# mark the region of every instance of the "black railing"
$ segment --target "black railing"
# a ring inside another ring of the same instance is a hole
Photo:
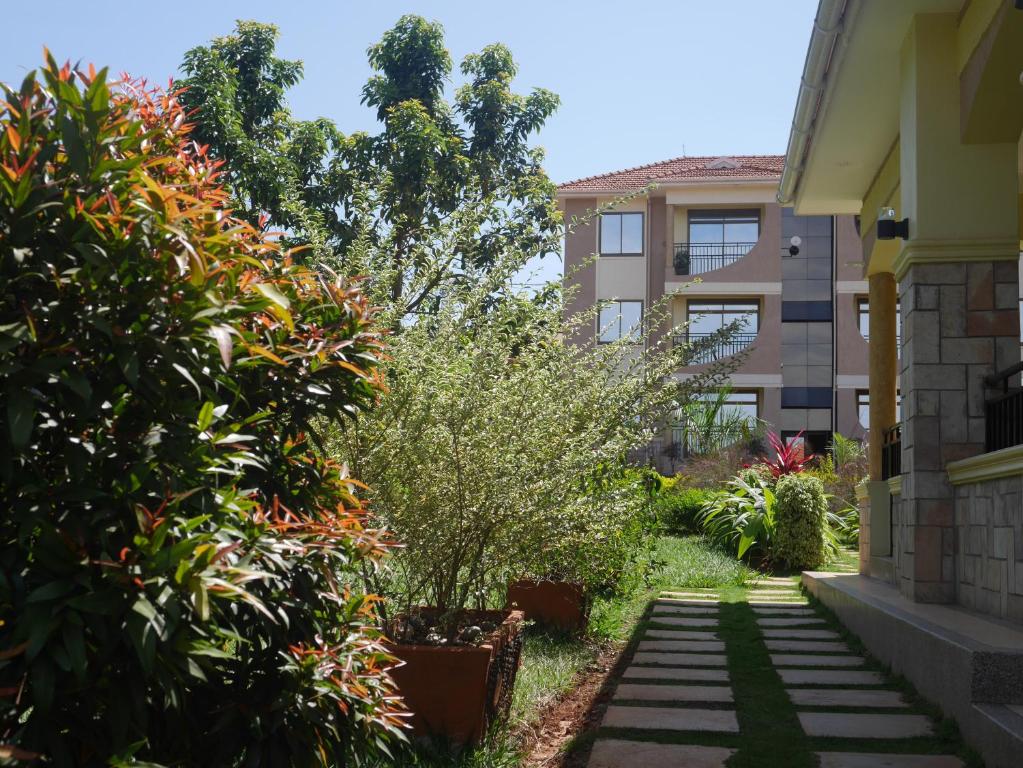
[[[1023,444],[1023,389],[1011,383],[1023,369],[1023,363],[1019,363],[1009,368],[986,377],[984,382],[990,387],[1001,387],[1001,393],[985,400],[985,450],[989,452]]]
[[[674,243],[674,267],[676,275],[697,275],[725,267],[737,261],[749,253],[756,244],[755,242],[745,242],[741,243]]]
[[[881,479],[885,480],[901,475],[901,425],[896,425],[883,432],[882,439],[881,470]]]
[[[695,346],[692,357],[688,362],[692,365],[704,364],[737,354],[748,347],[755,340],[757,333],[738,333],[711,343],[706,342],[719,334],[713,333],[687,333],[674,336],[673,341],[675,346],[686,344]]]

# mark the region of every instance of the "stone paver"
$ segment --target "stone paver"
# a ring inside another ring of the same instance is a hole
[[[613,698],[619,699],[645,701],[716,702],[733,702],[732,688],[725,686],[690,685],[671,685],[620,683],[617,688]]]
[[[761,632],[765,638],[788,638],[801,639],[836,640],[840,639],[840,635],[832,630],[810,629],[762,629]]]
[[[865,662],[864,658],[857,656],[832,656],[808,654],[771,654],[772,663],[776,666],[785,667],[855,667],[862,666]]]
[[[898,714],[876,714],[813,712],[798,712],[797,715],[805,733],[812,737],[866,738],[907,738],[932,735],[933,731],[929,719],[922,715]]]
[[[654,600],[654,605],[678,605],[702,607],[719,606],[721,602],[708,600],[681,598],[675,598],[661,597]]]
[[[909,706],[902,698],[898,691],[885,690],[835,689],[787,689],[787,693],[795,706],[832,706],[886,708],[905,708]]]
[[[725,642],[718,640],[653,640],[649,641],[640,641],[638,651],[666,651],[699,652],[725,652]]]
[[[672,605],[655,605],[652,613],[654,616],[661,615],[688,615],[715,616],[719,613],[716,606],[700,607],[694,606]]]
[[[759,605],[752,608],[754,612],[761,615],[766,614],[779,616],[783,615],[793,617],[811,617],[816,615],[812,609],[807,608],[791,607],[787,605],[784,606],[770,607]]]
[[[840,670],[818,669],[778,669],[778,673],[784,683],[788,685],[882,685],[885,681],[878,672],[869,670]]]
[[[768,650],[774,651],[801,652],[844,653],[851,653],[851,649],[845,644],[841,642],[829,641],[795,640],[789,639],[765,639],[765,644]]]
[[[633,664],[653,664],[675,666],[726,666],[726,659],[725,655],[696,653],[639,652],[638,652],[633,655]]]
[[[721,733],[738,733],[739,725],[734,711],[687,708],[632,706],[611,705],[607,709],[601,726],[607,727],[684,731],[699,731]]]
[[[718,620],[714,617],[707,617],[703,618],[691,617],[654,616],[650,619],[654,623],[670,626],[693,627],[709,627],[718,625]]]
[[[663,629],[648,629],[644,635],[644,638],[674,640],[713,640],[717,638],[716,632],[712,630],[701,631],[695,630]]]
[[[809,617],[798,617],[766,618],[758,617],[756,621],[759,626],[764,627],[772,627],[795,626],[819,624],[825,624],[825,619]]]
[[[728,671],[724,669],[702,668],[654,667],[631,666],[623,672],[623,678],[630,679],[663,680],[686,682],[729,682]]]
[[[773,595],[784,596],[798,596],[802,594],[797,589],[787,589],[787,590],[768,588],[769,589],[759,589],[756,588],[749,590],[748,597],[753,597]]]
[[[630,741],[614,739],[599,739],[594,743],[588,763],[588,768],[636,768],[640,766],[685,766],[689,768],[721,768],[734,753],[734,750],[720,747],[674,744],[661,744],[644,741]]]
[[[908,755],[865,753],[819,753],[819,768],[963,768],[964,764],[959,758],[949,755]]]

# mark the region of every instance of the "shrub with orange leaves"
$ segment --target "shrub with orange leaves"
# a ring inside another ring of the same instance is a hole
[[[375,366],[382,344],[359,286],[308,269],[226,210],[216,166],[192,140],[178,97],[134,81],[108,85],[105,71],[78,72],[47,55],[46,66],[0,96],[0,504],[0,756],[20,759],[40,755],[55,766],[114,764],[311,766],[341,764],[401,736],[401,713],[385,672],[391,661],[380,642],[373,597],[360,592],[356,575],[373,568],[390,544],[368,525],[356,481],[317,450],[317,424],[348,418],[373,399],[380,385]]]

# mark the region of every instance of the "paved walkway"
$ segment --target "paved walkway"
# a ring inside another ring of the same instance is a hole
[[[949,752],[950,742],[936,733],[933,720],[905,700],[901,692],[867,659],[853,652],[830,621],[810,606],[793,579],[771,578],[746,591],[727,591],[723,600],[715,590],[684,590],[665,592],[654,602],[631,661],[617,687],[591,751],[588,768],[767,766],[839,768],[963,768],[964,762]]]

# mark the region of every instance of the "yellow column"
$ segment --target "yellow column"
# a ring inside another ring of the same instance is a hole
[[[882,457],[882,445],[884,432],[896,424],[897,372],[897,288],[894,275],[889,272],[879,272],[869,276],[869,419],[870,427],[869,450],[870,480],[881,480]]]

